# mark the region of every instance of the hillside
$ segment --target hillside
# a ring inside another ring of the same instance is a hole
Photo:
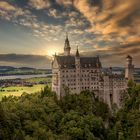
[[[51,73],[51,70],[49,69],[38,69],[26,67],[21,67],[17,68],[8,66],[0,66],[0,75],[21,75],[36,74],[46,74]]]
[[[128,96],[126,96],[123,108],[117,112],[115,108],[113,112],[110,111],[105,103],[98,101],[98,97],[97,99],[94,95],[95,94],[88,91],[83,92],[79,95],[71,95],[67,92],[65,97],[60,100],[57,100],[56,96],[47,86],[41,93],[31,94],[24,94],[20,97],[5,97],[0,103],[0,139],[5,140],[138,140],[140,137],[140,113],[139,109],[140,101],[140,86],[136,86],[132,84],[129,85],[131,86],[128,90]]]

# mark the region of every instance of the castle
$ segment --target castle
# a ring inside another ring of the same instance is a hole
[[[56,55],[55,53],[54,59],[52,63],[52,71],[53,75],[52,80],[52,90],[55,91],[58,97],[59,98],[64,97],[66,88],[68,88],[71,94],[78,94],[82,91],[86,90],[93,91],[95,95],[99,97],[100,100],[102,100],[109,105],[110,109],[113,104],[116,104],[120,109],[122,102],[122,98],[126,92],[127,86],[127,81],[131,79],[133,80],[133,71],[134,67],[132,64],[132,57],[128,55],[126,59],[127,61],[126,65],[125,76],[123,75],[114,74],[110,68],[108,72],[103,72],[103,69],[100,61],[99,56],[95,57],[82,57],[79,52],[78,47],[75,55],[71,55],[70,51],[71,51],[70,43],[67,35],[66,38],[64,48],[64,55]]]

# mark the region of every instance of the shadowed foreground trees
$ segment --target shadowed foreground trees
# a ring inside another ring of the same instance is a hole
[[[56,96],[47,86],[40,93],[30,94],[24,94],[20,97],[4,97],[0,103],[0,139],[5,140],[135,140],[139,139],[140,125],[140,114],[139,110],[140,98],[140,86],[134,86],[129,88],[128,93],[124,107],[116,113],[110,113],[108,106],[104,103],[99,101],[95,98],[94,94],[87,91],[82,92],[80,95],[72,95],[68,94],[63,98],[58,101]]]

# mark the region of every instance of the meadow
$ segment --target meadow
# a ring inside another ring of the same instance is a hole
[[[51,76],[47,76],[49,77],[38,77],[23,79],[20,81],[25,82],[32,83],[30,84],[34,86],[12,86],[4,87],[0,87],[0,100],[3,98],[1,97],[13,95],[14,96],[21,96],[21,94],[25,93],[32,94],[30,93],[35,93],[41,91],[42,88],[43,90],[46,85],[50,86],[51,84],[51,78],[52,80]],[[7,80],[4,82],[10,83],[11,83],[12,78],[11,80]]]
[[[26,93],[30,94],[33,93],[41,91],[42,88],[43,90],[46,85],[44,84],[37,84],[39,85],[35,85],[31,87],[11,87],[1,88],[0,86],[0,100],[3,98],[1,97],[13,95],[14,96],[21,96],[21,94]]]
[[[22,80],[26,82],[35,83],[44,82],[51,83],[51,80],[52,78],[48,76],[49,77],[38,77],[26,79]]]

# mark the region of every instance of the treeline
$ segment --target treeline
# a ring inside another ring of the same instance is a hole
[[[0,66],[0,76],[4,76],[17,75],[26,75],[41,74],[51,74],[52,72],[52,70],[50,69],[39,69],[26,67],[22,67],[18,68],[7,66]]]
[[[96,98],[92,92],[86,91],[83,92],[79,95],[71,95],[68,93],[61,100],[57,100],[56,95],[47,87],[39,93],[31,94],[24,94],[20,97],[4,97],[0,103],[0,140],[140,140],[140,112],[139,108],[140,102],[140,86],[132,85],[131,86],[128,91],[128,95],[126,97],[124,107],[120,110],[116,112],[116,110],[110,111],[107,105]]]

